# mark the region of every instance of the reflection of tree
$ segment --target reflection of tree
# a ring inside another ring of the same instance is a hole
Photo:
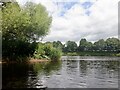
[[[6,64],[2,66],[3,73],[2,74],[3,78],[2,82],[3,80],[2,85],[3,83],[3,89],[6,88],[24,88],[31,87],[35,87],[35,86],[37,82],[37,75],[44,74],[48,75],[52,74],[52,71],[56,71],[60,69],[61,65],[61,61],[57,61],[55,62],[50,62],[42,63],[26,64],[20,63],[22,64],[18,63],[20,64],[8,64],[8,65]],[[28,84],[30,85],[27,85]]]
[[[28,74],[28,69],[29,69],[27,64],[7,64],[9,65],[6,64],[4,65],[2,65],[2,86],[3,90],[5,88],[22,88],[20,87],[25,88],[26,87],[27,79],[27,77],[26,77]]]
[[[38,63],[34,64],[33,68],[35,72],[36,72],[40,75],[42,73],[46,73],[44,74],[48,75],[52,74],[52,71],[56,71],[60,69],[61,65],[61,61],[52,62],[51,60],[51,62],[43,63]]]
[[[78,61],[76,60],[67,60],[67,68],[71,70],[76,70],[73,68],[78,68]]]
[[[34,63],[36,64],[32,64],[32,68],[34,72],[38,73],[42,73],[44,68],[46,64],[47,63]]]
[[[86,73],[87,69],[87,61],[81,60],[80,62],[79,60],[80,70],[82,73]]]
[[[52,74],[52,71],[56,71],[60,69],[61,65],[61,61],[57,61],[55,62],[49,62],[49,63],[45,65],[44,71],[46,75],[48,75]]]
[[[118,61],[107,61],[101,64],[102,65],[102,69],[103,67],[108,69],[109,70],[118,70],[118,69],[120,62]]]

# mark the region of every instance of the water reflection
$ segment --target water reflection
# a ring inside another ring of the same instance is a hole
[[[86,83],[86,87],[90,88],[93,87],[106,88],[106,87],[110,88],[115,87],[113,88],[118,87],[118,66],[119,68],[118,63],[118,61],[81,61],[79,62],[80,66],[80,72],[81,70],[80,75],[81,76],[82,76],[86,78],[86,82],[84,83]],[[87,77],[84,76],[86,75]]]
[[[2,77],[3,81],[2,79],[2,88],[12,88],[10,87],[15,88],[17,88],[15,87],[20,88],[22,85],[23,88],[26,87],[27,80],[28,74],[28,65],[24,64],[13,64],[9,65],[5,64],[6,65],[2,65],[2,75],[3,73]]]
[[[21,64],[7,65],[3,65],[3,88],[20,88],[18,87],[37,88],[45,87],[52,88],[117,88],[118,86],[118,75],[119,65],[120,63],[118,58],[113,57],[113,60],[106,57],[105,58],[101,57],[86,57],[73,56],[75,57],[70,56],[68,57],[63,57],[61,61],[55,62],[38,63],[26,64]],[[96,58],[97,60],[94,59]]]
[[[45,75],[47,76],[52,74],[54,72],[58,70],[59,70],[59,69],[61,66],[61,61],[56,61],[58,62],[54,62],[40,63],[24,64],[4,64],[2,68],[3,72],[2,75],[3,73],[2,77],[3,76],[2,88],[35,88],[39,86],[43,87],[41,86],[43,86],[42,81],[41,83],[39,82],[38,84],[38,82],[40,78],[40,76]]]

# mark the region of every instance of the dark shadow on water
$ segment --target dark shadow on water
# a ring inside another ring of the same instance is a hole
[[[23,88],[26,87],[27,79],[29,68],[29,66],[25,64],[5,64],[3,65],[2,66],[2,88],[17,88],[15,87],[20,88],[22,85]]]
[[[58,62],[52,62],[42,63],[26,64],[20,63],[22,64],[4,64],[2,67],[2,72],[3,70],[2,77],[3,75],[2,82],[2,87],[3,89],[10,88],[34,88],[38,85],[36,83],[38,82],[38,78],[37,76],[41,74],[45,74],[48,75],[52,74],[52,71],[54,71],[58,70],[61,66],[61,61],[56,61]]]

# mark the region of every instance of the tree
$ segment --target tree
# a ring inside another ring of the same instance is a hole
[[[34,49],[36,45],[35,42],[41,37],[43,37],[47,35],[48,34],[51,22],[51,18],[48,14],[45,8],[40,4],[35,4],[30,2],[25,5],[25,7],[21,8],[20,7],[17,2],[5,2],[7,3],[3,3],[2,8],[2,40],[3,54],[3,58],[6,58],[13,59],[13,57],[19,57],[28,56],[32,53],[30,52],[34,52],[33,48]]]
[[[81,39],[79,45],[79,51],[88,51],[92,49],[92,43],[87,41],[86,39]]]
[[[65,51],[70,52],[76,52],[77,48],[77,46],[76,42],[72,41],[67,41],[65,49]]]
[[[116,38],[109,38],[106,40],[106,44],[105,49],[108,51],[116,51],[120,50],[120,40]]]
[[[33,40],[37,40],[41,37],[42,39],[44,35],[45,36],[48,34],[50,26],[52,19],[48,14],[48,12],[47,12],[45,7],[40,4],[36,4],[31,2],[27,2],[23,10],[23,12],[25,12],[29,17],[29,27],[25,28],[28,30],[26,30],[28,34],[31,38]]]
[[[98,41],[94,43],[94,50],[98,50],[101,51],[105,50],[106,42],[102,39],[98,40]]]
[[[63,46],[64,47],[62,43],[59,41],[54,41],[53,43],[53,47],[63,50]]]

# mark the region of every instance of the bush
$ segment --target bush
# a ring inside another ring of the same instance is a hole
[[[37,49],[36,50],[34,54],[34,58],[41,59],[43,58],[48,59],[55,60],[59,60],[61,56],[62,55],[61,50],[57,49],[52,46],[52,44],[39,44]]]
[[[50,51],[50,56],[51,60],[59,60],[61,56],[61,54],[62,54],[60,50],[55,48],[52,48],[51,53]]]
[[[5,40],[7,41],[3,40],[2,43],[3,43],[2,46],[2,59],[6,61],[23,61],[21,60],[25,61],[23,59],[33,56],[33,52],[34,53],[37,46],[37,43],[33,43],[35,42],[31,43],[25,41],[19,40],[10,40],[12,41]]]
[[[43,49],[45,53],[45,55],[50,56],[51,52],[53,48],[52,44],[44,44],[44,48]]]

